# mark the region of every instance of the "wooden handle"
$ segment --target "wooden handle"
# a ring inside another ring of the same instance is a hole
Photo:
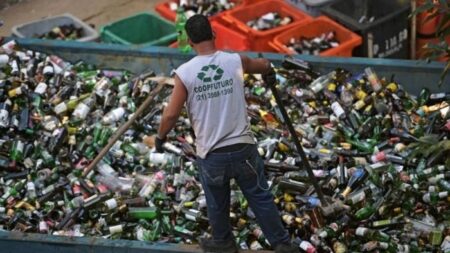
[[[136,111],[130,119],[118,129],[111,137],[106,145],[99,153],[94,159],[84,170],[82,176],[85,177],[97,164],[107,153],[114,144],[128,129],[135,121],[150,105],[153,101],[156,95],[158,95],[167,82],[171,83],[170,78],[159,78],[154,80],[158,82],[157,87],[151,91],[149,95],[146,99]]]

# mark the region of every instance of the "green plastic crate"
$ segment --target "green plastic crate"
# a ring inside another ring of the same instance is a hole
[[[177,39],[177,35],[175,25],[163,19],[156,14],[152,13],[141,13],[117,21],[100,28],[102,42],[126,45],[139,45],[144,47],[149,46],[167,46]]]

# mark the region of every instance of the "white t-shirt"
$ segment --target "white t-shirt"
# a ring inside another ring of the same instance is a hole
[[[241,59],[239,55],[235,53],[228,53],[220,51],[214,53],[209,55],[199,55],[182,65],[175,71],[185,86],[188,94],[186,103],[188,114],[196,136],[197,155],[201,158],[205,158],[208,152],[214,149],[240,143],[255,143],[251,132],[247,113],[244,89],[243,71]]]

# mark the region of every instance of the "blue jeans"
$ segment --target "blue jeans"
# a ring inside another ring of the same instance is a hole
[[[273,247],[280,243],[285,243],[289,242],[289,235],[282,225],[280,216],[264,175],[264,163],[258,153],[256,146],[250,144],[238,151],[226,153],[209,153],[205,159],[198,158],[197,160],[200,170],[200,177],[201,183],[205,192],[209,222],[212,228],[213,239],[220,241],[232,238],[231,226],[229,218],[230,210],[230,179],[234,178],[248,202],[265,236]]]

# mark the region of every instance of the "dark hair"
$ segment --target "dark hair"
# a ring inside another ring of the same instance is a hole
[[[187,20],[185,27],[186,32],[191,41],[196,44],[205,41],[212,40],[213,38],[213,34],[211,26],[207,17],[198,13]]]

